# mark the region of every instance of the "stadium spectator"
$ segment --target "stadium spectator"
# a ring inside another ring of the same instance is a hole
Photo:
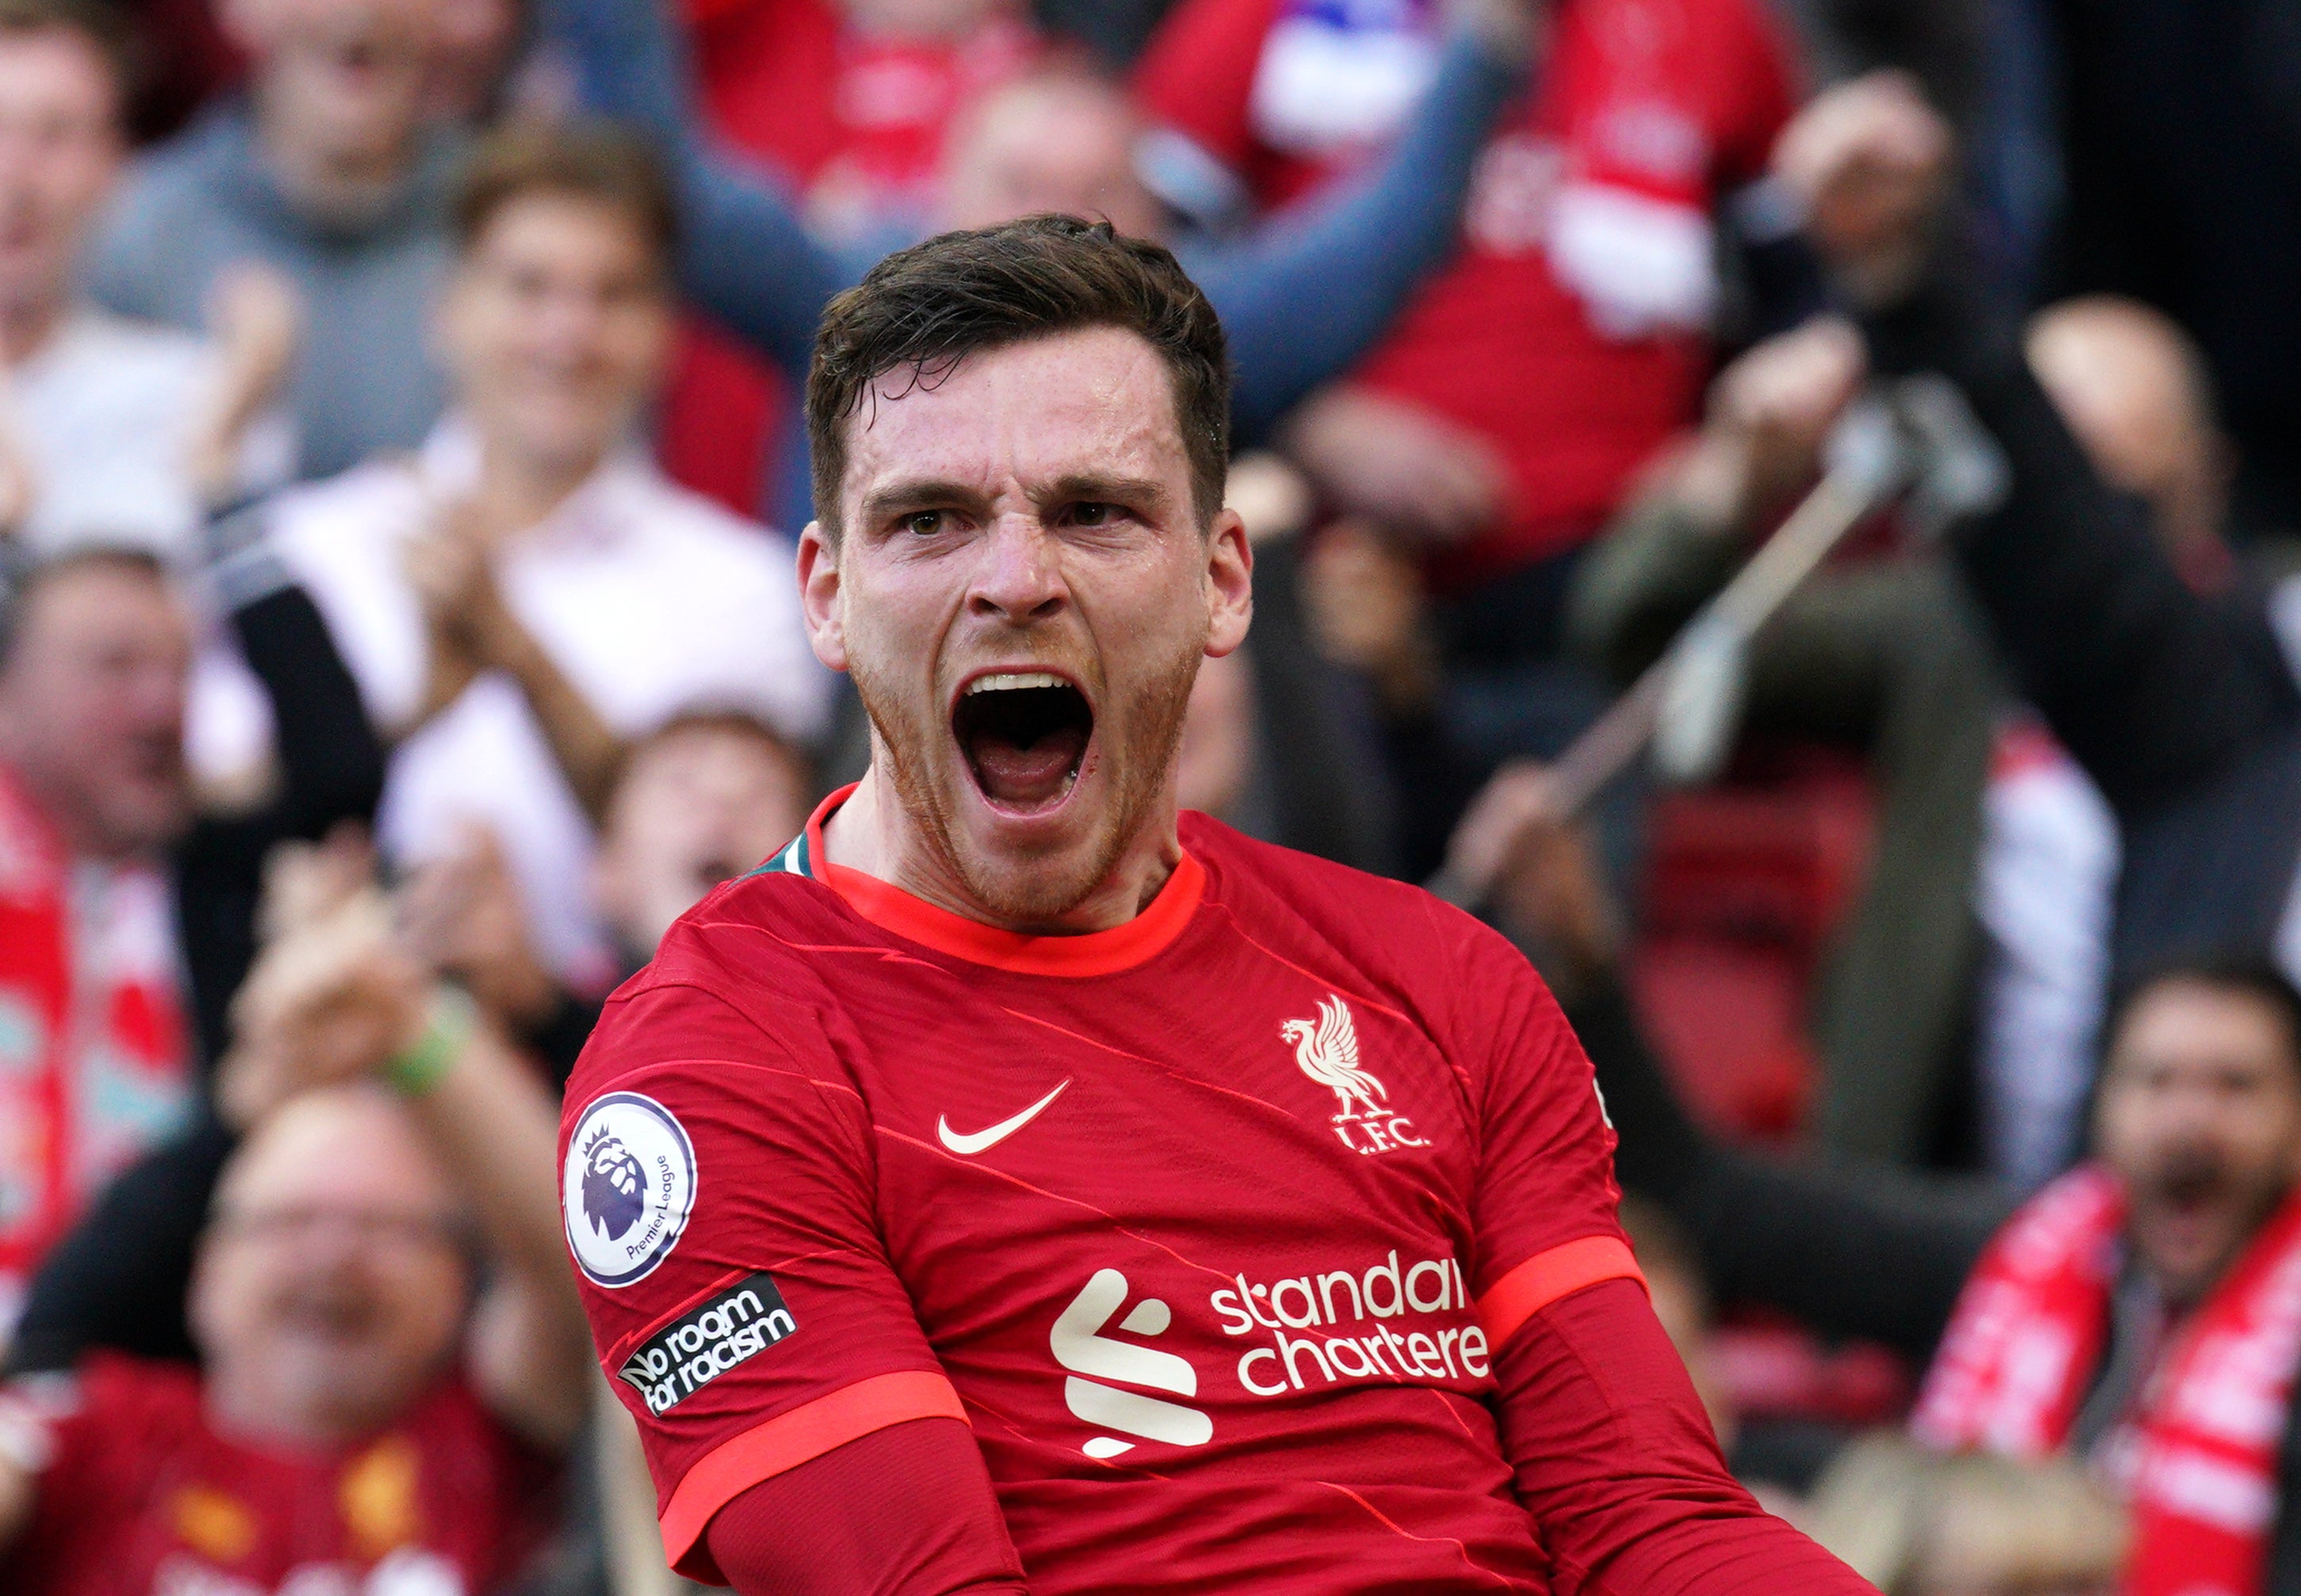
[[[1318,206],[1290,209],[1266,227],[1230,242],[1184,241],[1184,261],[1223,317],[1239,377],[1233,402],[1242,441],[1251,441],[1306,392],[1345,368],[1385,330],[1410,290],[1452,248],[1460,205],[1482,140],[1522,72],[1534,43],[1523,0],[1478,0],[1452,39],[1430,91],[1380,168]],[[810,240],[774,185],[710,151],[688,112],[681,52],[656,0],[552,0],[548,28],[580,60],[586,95],[595,110],[638,121],[672,156],[679,171],[687,230],[684,284],[697,304],[793,378],[805,372],[823,304],[871,265],[875,251],[826,252]],[[1089,79],[1057,75],[987,98],[960,127],[944,185],[944,224],[985,225],[1035,208],[1108,217],[1125,227],[1153,227],[1159,213],[1126,157],[1140,136],[1139,115],[1123,96]],[[797,523],[807,491],[800,439],[784,450],[785,517]]]
[[[2114,819],[2085,774],[2003,688],[1954,573],[1929,556],[1835,566],[1808,583],[1761,636],[1753,662],[1748,713],[1757,729],[1863,742],[1884,784],[1879,847],[1819,1000],[1814,1024],[1826,1073],[1819,1132],[1828,1146],[1911,1162],[1923,1157],[1973,1049],[1988,1165],[2021,1190],[2057,1174],[2074,1152],[2095,1050],[2119,845]],[[1747,544],[1814,475],[1821,440],[1859,385],[1864,356],[1850,328],[1828,321],[1753,351],[1719,380],[1705,432],[1612,531],[1578,575],[1573,626],[1582,646],[1626,681],[1731,572]],[[2230,447],[2216,428],[2210,381],[2196,349],[2168,319],[2133,302],[2091,298],[2058,305],[2033,319],[2026,341],[2029,363],[2103,481],[2142,504],[2165,558],[2199,591],[2225,588],[2236,572],[2225,530]],[[1802,189],[1845,183],[1870,142],[1895,134],[1945,169],[1949,143],[1906,81],[1886,74],[1835,88],[1802,116],[1783,147]],[[1945,184],[1941,169],[1920,174],[1909,195],[1922,205]]]
[[[1862,306],[1870,368],[1887,375],[1929,369],[1951,380],[2010,465],[2011,490],[2001,506],[1954,531],[1947,546],[2015,686],[2107,799],[2122,837],[2109,959],[2113,977],[2200,948],[2272,950],[2288,971],[2301,966],[2295,862],[2301,857],[2301,701],[2292,647],[2301,591],[2269,563],[2219,559],[2210,545],[2221,463],[2206,456],[2152,486],[2153,456],[2183,457],[2182,430],[2142,429],[2147,454],[2127,455],[2106,482],[2085,455],[2030,366],[2016,329],[1985,301],[1962,262],[1957,229],[1937,205],[1870,205],[1858,189],[1888,188],[1940,196],[1924,174],[1932,155],[1899,117],[1860,134],[1849,204],[1817,205],[1809,229],[1843,288]],[[2160,523],[2182,527],[2178,561],[2161,539],[2147,502],[2118,488],[2150,493]]]
[[[1632,472],[1684,422],[1696,402],[1718,293],[1711,217],[1728,194],[1758,177],[1791,110],[1789,68],[1764,13],[1738,0],[1674,0],[1669,5],[1579,4],[1559,8],[1543,83],[1509,113],[1485,154],[1467,207],[1461,259],[1424,291],[1390,337],[1339,389],[1294,419],[1293,448],[1335,502],[1437,545],[1436,569],[1448,585],[1519,583],[1495,645],[1522,659],[1548,646],[1557,589],[1536,573],[1600,528]],[[1264,0],[1192,0],[1176,10],[1139,67],[1146,106],[1167,132],[1149,168],[1155,186],[1193,214],[1266,209],[1321,187],[1392,138],[1436,63],[1432,7],[1325,6]]]
[[[698,709],[682,713],[631,747],[609,800],[593,878],[597,906],[627,973],[644,964],[665,926],[724,879],[747,870],[793,837],[805,821],[813,782],[805,759],[765,723],[737,711]],[[180,1312],[201,1219],[235,1137],[213,1124],[160,1147],[121,1177],[39,1274],[8,1367],[15,1371],[65,1369],[93,1348],[182,1359],[193,1350]],[[565,1080],[600,1011],[598,994],[571,992],[555,980],[530,948],[515,885],[489,832],[458,840],[467,846],[421,866],[397,892],[394,914],[404,955],[471,993],[498,1029],[515,1040],[553,1083]],[[307,898],[340,896],[368,880],[372,858],[364,847],[336,838],[314,859],[296,859]]]
[[[379,905],[356,898],[287,933],[266,953],[243,999],[230,1094],[263,1110],[257,1127],[227,1168],[201,1246],[188,1304],[203,1357],[200,1367],[91,1358],[68,1383],[23,1382],[8,1392],[0,1458],[0,1558],[13,1589],[48,1596],[145,1587],[492,1591],[518,1571],[548,1522],[556,1455],[572,1438],[587,1402],[582,1332],[561,1252],[551,1182],[548,1099],[515,1057],[390,946]]]
[[[321,621],[305,595],[247,561],[226,573],[232,633],[269,693],[283,777],[271,802],[242,815],[197,817],[181,755],[191,623],[165,572],[145,553],[82,548],[32,567],[10,595],[0,661],[0,801],[5,807],[7,955],[0,968],[21,1056],[1,1082],[0,1324],[12,1324],[27,1275],[113,1173],[194,1116],[203,1069],[221,1054],[225,1007],[254,951],[253,907],[263,854],[280,838],[313,837],[372,807],[383,759]]]
[[[2171,1567],[2215,1572],[2228,1591],[2283,1590],[2301,1576],[2301,1409],[2294,1394],[2293,1269],[2274,1267],[2301,1243],[2301,993],[2257,957],[2213,955],[2171,960],[2137,978],[2110,1018],[2088,1162],[2005,1219],[2003,1199],[1954,1182],[1916,1179],[1878,1163],[1791,1163],[1722,1145],[1693,1126],[1639,1034],[1615,969],[1614,915],[1582,838],[1557,817],[1543,772],[1506,772],[1465,820],[1456,867],[1494,903],[1510,934],[1552,948],[1619,1135],[1619,1178],[1680,1220],[1719,1299],[1776,1308],[1822,1333],[1883,1341],[1934,1366],[1914,1425],[1935,1446],[1979,1446],[2035,1460],[2067,1449],[2138,1502],[2128,1591],[2184,1590],[2160,1578]],[[2194,1505],[2238,1530],[2233,1539],[2197,1538],[2155,1493],[2180,1488],[2166,1451],[2197,1442],[2214,1465]]]
[[[2291,1194],[2301,1168],[2301,995],[2266,963],[2236,960],[2177,965],[2139,986],[2113,1021],[2095,1118],[2096,1160],[2049,1186],[2016,1214],[1982,1257],[1953,1318],[1912,1422],[1918,1438],[1943,1449],[1977,1448],[2030,1460],[2065,1451],[2088,1459],[2132,1505],[2135,1537],[2123,1589],[2138,1592],[2258,1589],[2274,1548],[2280,1567],[2301,1498],[2290,1491],[2295,1371],[2301,1343],[2294,1287],[2301,1249],[2301,1202]]]
[[[85,300],[75,277],[79,254],[117,177],[123,155],[124,46],[116,19],[91,0],[11,0],[0,8],[0,367],[4,367],[4,405],[0,410],[0,518],[26,548],[42,555],[88,539],[146,547],[188,565],[200,555],[202,510],[193,457],[224,373],[219,355],[188,332],[111,315]],[[269,477],[283,468],[288,436],[276,426],[257,438],[254,472]]]
[[[766,860],[804,826],[814,788],[808,760],[752,714],[699,709],[683,712],[640,740],[623,756],[605,813],[590,882],[591,899],[607,931],[619,979],[643,967],[669,924],[714,888]],[[476,825],[410,876],[396,896],[399,929],[411,952],[438,973],[456,981],[546,1065],[554,1081],[565,1079],[599,1012],[598,994],[573,992],[556,980],[532,950],[504,848],[491,831]]]
[[[328,616],[376,719],[397,740],[378,829],[385,856],[408,868],[455,846],[467,822],[492,829],[519,884],[535,947],[556,977],[596,994],[618,974],[586,890],[593,835],[621,744],[694,701],[727,702],[763,714],[787,737],[816,732],[829,681],[806,652],[786,543],[667,482],[645,456],[633,430],[659,379],[671,333],[671,198],[642,150],[607,132],[528,130],[499,134],[475,155],[456,206],[455,262],[437,313],[438,344],[455,380],[456,406],[414,457],[390,456],[283,497],[270,514],[273,540]]]
[[[1331,509],[1361,517],[1418,553],[1437,600],[1431,614],[1445,668],[1435,704],[1393,754],[1410,874],[1427,873],[1470,786],[1510,755],[1552,756],[1600,710],[1603,693],[1586,670],[1554,657],[1572,554],[1604,524],[1636,469],[1694,414],[1722,306],[1717,226],[1733,195],[1764,175],[1770,149],[1792,112],[1791,70],[1764,9],[1740,0],[1671,0],[1661,5],[1602,1],[1544,9],[1551,39],[1542,79],[1503,113],[1480,158],[1464,209],[1457,258],[1419,290],[1385,336],[1291,414],[1276,440],[1313,477]],[[1437,5],[1313,5],[1295,0],[1189,0],[1171,14],[1136,69],[1137,89],[1162,132],[1143,155],[1152,187],[1191,215],[1219,222],[1316,194],[1385,148],[1433,68]]]
[[[250,259],[272,266],[295,284],[311,327],[289,384],[297,475],[330,476],[382,451],[418,446],[439,413],[447,389],[428,352],[424,318],[446,263],[445,224],[448,190],[464,136],[424,118],[439,0],[230,0],[220,16],[253,65],[246,94],[213,105],[182,133],[138,160],[89,255],[89,288],[113,312],[192,330],[202,326],[214,285],[230,268]]]

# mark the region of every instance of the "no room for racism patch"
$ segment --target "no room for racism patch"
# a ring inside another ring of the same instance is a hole
[[[640,1394],[651,1415],[658,1416],[725,1372],[795,1333],[797,1325],[773,1278],[762,1271],[732,1285],[663,1327],[634,1350],[617,1375]]]

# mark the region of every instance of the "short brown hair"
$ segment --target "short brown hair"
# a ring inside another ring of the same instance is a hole
[[[134,38],[118,6],[99,0],[0,0],[0,37],[63,31],[78,34],[99,57],[116,93],[115,121],[123,115],[141,77]]]
[[[548,123],[523,120],[481,139],[466,161],[451,207],[451,236],[457,254],[469,254],[498,214],[513,201],[536,193],[554,194],[591,201],[624,213],[640,230],[667,272],[678,241],[677,203],[670,180],[651,146],[604,122]]]
[[[1089,328],[1109,327],[1137,334],[1157,349],[1171,377],[1178,423],[1192,470],[1194,507],[1203,525],[1219,511],[1228,460],[1230,373],[1225,337],[1215,311],[1167,249],[1151,241],[1118,237],[1109,223],[1040,214],[979,230],[949,233],[889,256],[826,308],[811,363],[806,398],[816,514],[828,533],[838,536],[838,500],[847,461],[845,427],[883,374],[907,367],[916,386],[943,380],[968,354]]]

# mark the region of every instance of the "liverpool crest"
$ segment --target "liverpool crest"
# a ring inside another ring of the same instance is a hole
[[[1335,1092],[1337,1107],[1331,1119],[1336,1135],[1350,1150],[1367,1155],[1427,1144],[1408,1120],[1389,1108],[1387,1090],[1380,1080],[1361,1066],[1356,1026],[1348,1005],[1337,995],[1330,994],[1319,1004],[1316,1018],[1288,1019],[1280,1025],[1280,1040],[1294,1047],[1296,1065],[1310,1080]]]

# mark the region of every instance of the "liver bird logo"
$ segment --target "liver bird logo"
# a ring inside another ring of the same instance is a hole
[[[612,1241],[619,1241],[645,1212],[645,1168],[619,1139],[603,1130],[593,1137],[583,1149],[586,1165],[582,1188],[583,1210],[596,1231]]]
[[[1386,1090],[1377,1078],[1359,1067],[1359,1049],[1352,1015],[1340,997],[1332,994],[1320,1004],[1316,1019],[1289,1019],[1279,1027],[1282,1040],[1294,1046],[1296,1063],[1308,1077],[1336,1093],[1338,1108],[1333,1118],[1338,1122],[1385,1113]],[[1352,1104],[1360,1105],[1360,1112],[1352,1112]]]

